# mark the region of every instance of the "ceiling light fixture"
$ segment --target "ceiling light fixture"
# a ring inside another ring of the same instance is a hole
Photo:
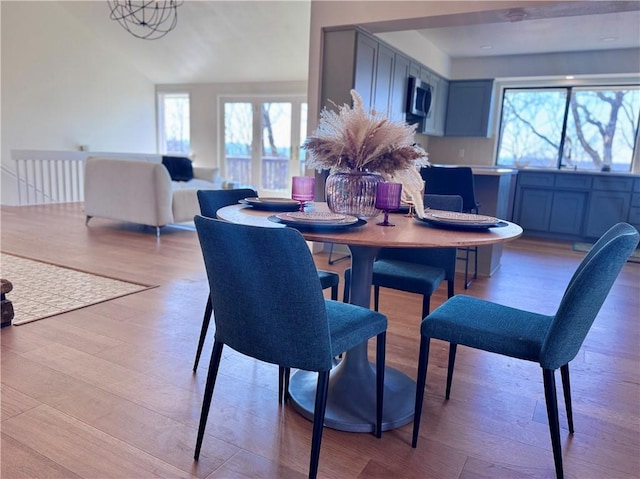
[[[604,37],[600,38],[600,41],[603,42],[607,43],[611,42],[615,42],[617,39],[618,38],[614,36],[610,36],[608,37]]]
[[[121,26],[134,36],[142,39],[153,40],[161,38],[174,29],[177,24],[177,7],[183,3],[183,0],[142,0],[138,1],[124,0],[107,0],[111,11],[110,18],[119,22]]]
[[[527,15],[523,10],[519,9],[515,9],[509,11],[506,16],[507,20],[511,22],[519,22],[523,20],[527,17]]]

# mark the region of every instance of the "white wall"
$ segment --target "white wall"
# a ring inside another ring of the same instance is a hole
[[[4,2],[0,3],[1,29],[1,124],[2,204],[15,204],[15,181],[11,174],[16,170],[10,155],[10,149],[77,150],[80,145],[88,145],[92,151],[112,151],[150,153],[156,151],[154,84],[141,73],[119,58],[118,53],[94,39],[82,24],[68,14],[66,10],[55,2]]]

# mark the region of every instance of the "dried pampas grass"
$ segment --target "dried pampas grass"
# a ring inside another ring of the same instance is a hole
[[[374,110],[368,112],[363,108],[362,99],[355,90],[350,90],[354,105],[352,109],[347,105],[337,106],[338,112],[325,109],[321,112],[319,125],[315,132],[307,138],[302,147],[309,152],[308,167],[319,170],[330,170],[334,172],[373,172],[381,174],[388,181],[403,183],[404,196],[412,199],[420,218],[423,214],[423,198],[424,184],[419,173],[420,167],[429,165],[427,154],[414,140],[416,126],[400,122],[393,122]]]
[[[327,169],[336,171],[365,171],[391,174],[399,170],[428,164],[426,151],[414,143],[415,125],[393,122],[374,110],[368,112],[363,108],[361,96],[354,90],[350,90],[354,105],[352,109],[346,104],[338,107],[338,112],[325,109],[321,112],[319,125],[315,132],[307,138],[303,146],[309,153],[308,166],[314,169]]]

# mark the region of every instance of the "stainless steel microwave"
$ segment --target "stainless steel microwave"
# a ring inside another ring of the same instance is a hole
[[[406,112],[408,116],[421,117],[427,117],[431,106],[431,86],[415,77],[411,76],[408,79],[408,84]]]

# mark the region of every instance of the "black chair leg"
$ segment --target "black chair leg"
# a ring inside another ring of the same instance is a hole
[[[430,295],[425,294],[424,296],[423,294],[422,309],[422,319],[423,319],[429,314],[430,310]]]
[[[455,360],[457,347],[458,344],[450,343],[449,352],[448,369],[447,374],[446,389],[445,398],[448,400],[450,397],[450,393],[452,381],[452,377],[454,369]]]
[[[350,297],[350,271],[348,268],[346,271],[345,269],[344,279],[343,298],[343,302],[345,303],[349,303]]]
[[[286,403],[290,396],[289,395],[290,368],[282,366],[279,366],[279,379],[278,402],[281,404]]]
[[[565,404],[567,416],[569,431],[572,435],[574,432],[573,420],[572,413],[572,407],[571,394],[570,383],[569,368],[568,364],[566,364],[560,368],[564,395]]]
[[[339,300],[338,299],[338,285],[336,285],[331,287],[331,299],[335,301]]]
[[[423,336],[422,335],[420,345],[419,360],[417,373],[416,396],[414,412],[414,418],[412,442],[412,447],[416,449],[419,430],[425,390],[429,351],[430,339]]]
[[[377,336],[376,345],[376,422],[375,433],[377,438],[381,438],[382,430],[383,403],[384,389],[385,356],[386,352],[386,331]]]
[[[474,254],[474,272],[473,279],[477,279],[478,265],[478,248],[477,246],[473,248]]]
[[[563,479],[563,470],[562,457],[559,422],[555,379],[553,370],[543,369],[543,376],[545,396],[547,409],[549,426],[556,473],[556,479]]]
[[[196,446],[194,456],[194,460],[198,461],[204,434],[216,379],[224,344],[215,340],[207,377],[203,402],[200,418]]]
[[[378,286],[374,286],[374,311],[379,311],[379,299],[380,287]]]
[[[464,283],[464,287],[466,290],[470,286],[470,282],[468,279],[469,258],[469,248],[465,248],[465,259],[464,257],[465,264]]]
[[[316,393],[313,424],[312,441],[309,475],[309,479],[315,479],[317,475],[321,442],[322,437],[328,390],[329,378],[329,371],[323,371],[319,373]]]
[[[450,298],[454,296],[454,288],[455,286],[453,278],[452,280],[447,280],[447,290],[448,298]]]
[[[193,368],[193,372],[196,372],[203,347],[208,329],[210,321],[212,314],[212,302],[209,294],[206,305],[199,341],[194,364]]]

